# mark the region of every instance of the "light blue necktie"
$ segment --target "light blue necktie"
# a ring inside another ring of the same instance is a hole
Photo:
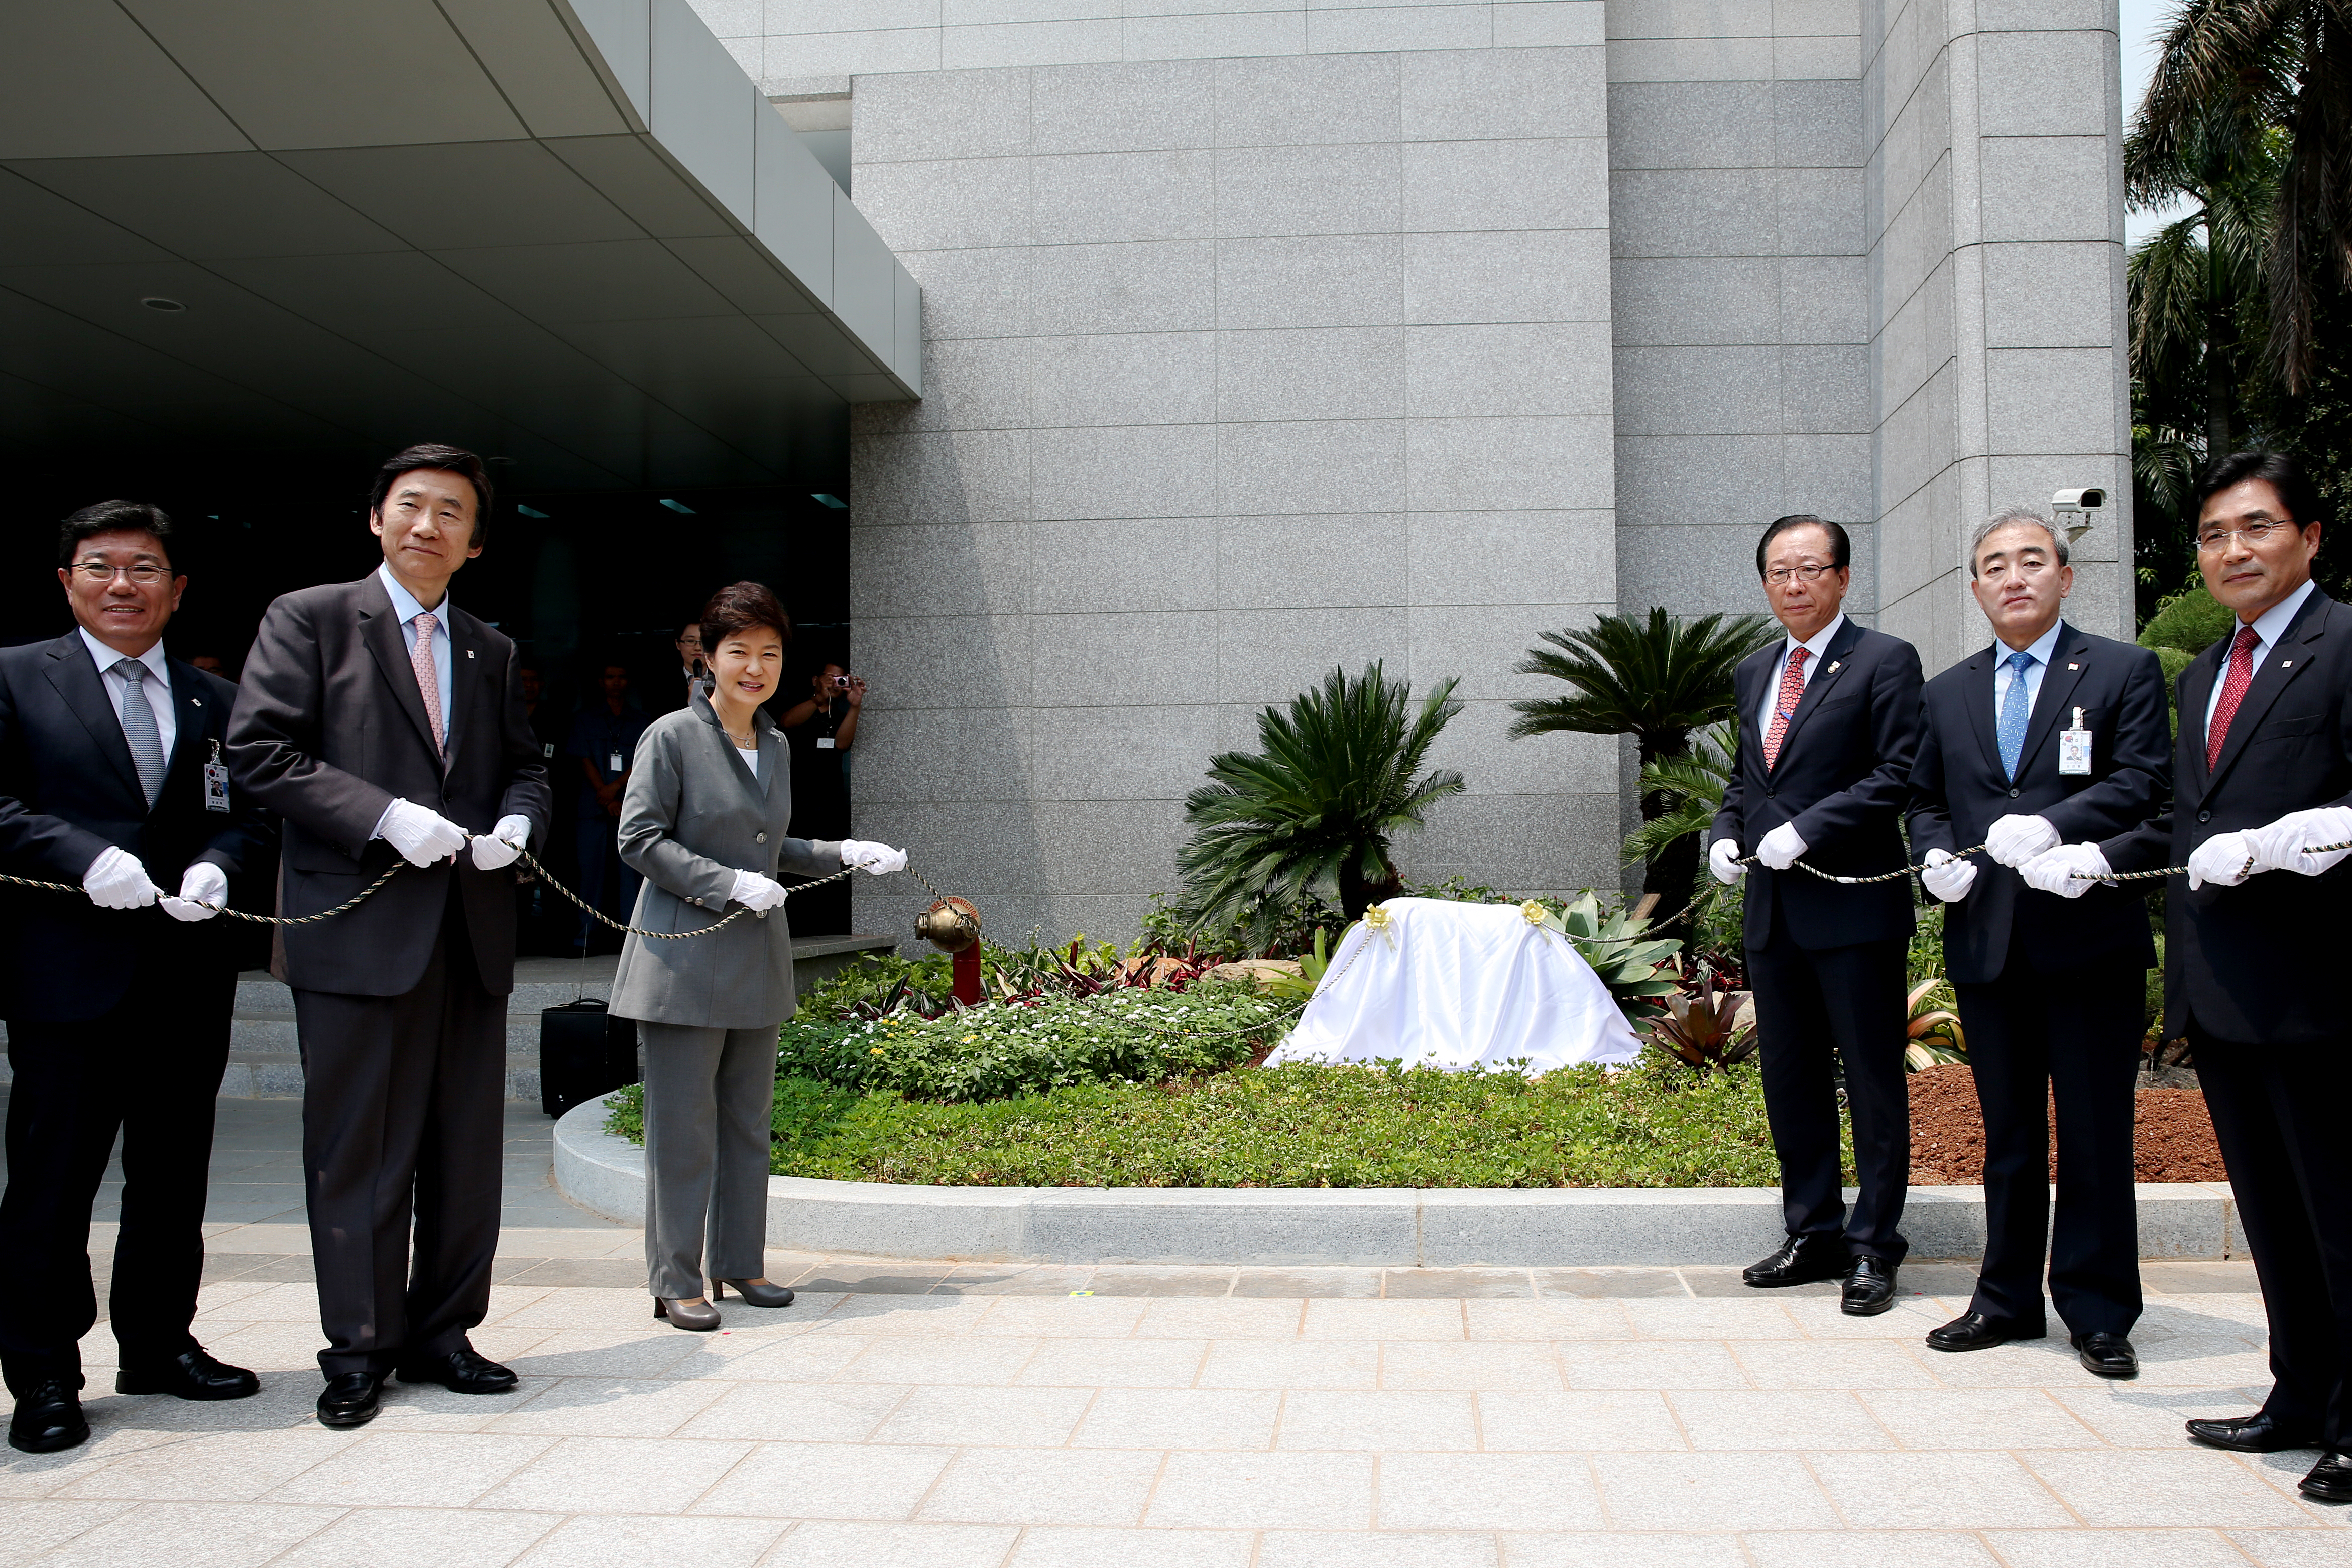
[[[2029,652],[2014,652],[2007,659],[2013,674],[2001,703],[1998,726],[1998,742],[2006,778],[2013,782],[2017,775],[2028,725],[2029,706],[2025,672],[2035,661]]]

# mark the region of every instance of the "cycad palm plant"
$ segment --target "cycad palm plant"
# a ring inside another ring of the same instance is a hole
[[[1731,716],[1735,706],[1734,674],[1739,662],[1779,633],[1763,616],[1709,614],[1683,621],[1654,607],[1645,618],[1603,613],[1589,628],[1540,634],[1550,647],[1533,650],[1517,671],[1556,677],[1573,688],[1567,695],[1516,701],[1512,737],[1522,737],[1559,731],[1634,735],[1643,767],[1688,753],[1690,730]],[[1643,886],[1675,908],[1688,895],[1696,869],[1697,841],[1676,834],[1652,854]],[[1667,814],[1671,800],[1663,791],[1644,789],[1640,808],[1645,822]]]
[[[1416,706],[1408,682],[1389,680],[1377,662],[1357,678],[1336,667],[1318,688],[1295,697],[1286,713],[1269,707],[1258,718],[1261,752],[1219,754],[1209,766],[1210,783],[1191,792],[1184,810],[1193,835],[1178,854],[1187,906],[1196,928],[1261,926],[1268,915],[1311,894],[1338,904],[1349,920],[1402,888],[1402,879],[1389,851],[1393,834],[1421,828],[1430,805],[1465,788],[1461,775],[1450,769],[1422,771],[1431,744],[1461,707],[1451,697],[1457,680],[1449,678]]]

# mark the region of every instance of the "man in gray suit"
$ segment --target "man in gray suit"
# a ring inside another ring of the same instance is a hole
[[[294,990],[303,1062],[306,1187],[323,1329],[321,1422],[351,1427],[372,1420],[387,1375],[480,1395],[511,1391],[515,1375],[474,1353],[466,1336],[485,1317],[499,1218],[506,995],[511,991],[515,926],[510,864],[527,841],[544,839],[551,803],[545,766],[525,710],[514,643],[448,601],[451,577],[480,550],[491,491],[479,458],[455,447],[424,444],[395,455],[377,472],[369,509],[384,563],[364,580],[286,594],[268,608],[247,663],[229,733],[227,758],[237,785],[285,820],[279,912],[298,917],[339,907],[403,860],[401,871],[357,907],[316,925],[283,926],[283,977]]]

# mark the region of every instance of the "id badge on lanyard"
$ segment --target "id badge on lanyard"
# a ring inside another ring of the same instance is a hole
[[[2089,776],[2092,772],[2092,733],[2084,727],[2083,708],[2075,706],[2073,710],[2073,727],[2060,733],[2059,772],[2064,776]]]
[[[228,770],[221,759],[219,740],[210,741],[210,759],[203,768],[205,806],[207,810],[224,812],[230,811]]]

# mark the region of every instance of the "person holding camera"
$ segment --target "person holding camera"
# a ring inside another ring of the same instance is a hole
[[[610,1011],[638,1021],[645,1050],[646,1247],[655,1316],[682,1329],[711,1331],[721,1322],[710,1296],[730,1285],[753,1307],[788,1307],[793,1292],[764,1278],[764,1240],[778,1028],[794,1013],[792,938],[779,873],[820,878],[854,864],[877,874],[904,868],[905,852],[878,843],[793,838],[793,799],[783,736],[760,712],[781,681],[789,622],[772,591],[754,581],[722,588],[705,609],[698,632],[710,684],[688,706],[647,727],[624,791],[619,833],[620,858],[645,878],[630,925],[665,936],[629,936],[622,952]]]
[[[814,840],[839,838],[849,831],[850,812],[845,755],[854,741],[866,689],[864,680],[850,674],[840,661],[824,663],[810,679],[810,695],[784,711],[779,722],[791,748],[794,812],[791,831],[794,836]],[[835,883],[813,891],[803,899],[797,926],[803,936],[847,934],[853,925],[847,885]]]

